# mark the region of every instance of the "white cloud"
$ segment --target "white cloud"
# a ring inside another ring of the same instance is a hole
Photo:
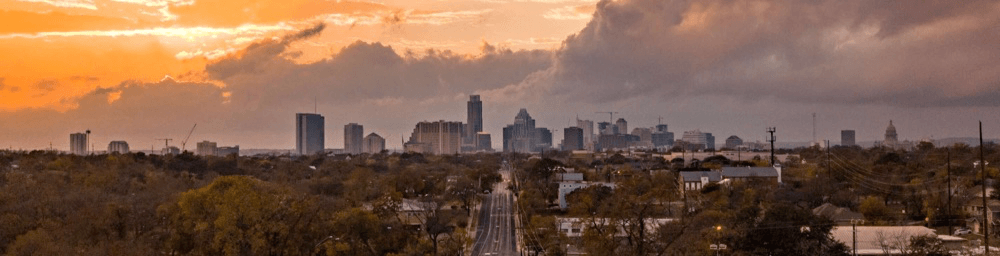
[[[231,28],[201,27],[164,27],[144,29],[126,30],[99,30],[56,32],[42,32],[30,34],[21,33],[13,34],[0,35],[0,39],[13,38],[33,38],[56,37],[119,37],[142,36],[155,36],[174,37],[192,40],[196,40],[208,37],[224,35],[263,35],[271,32],[282,31],[291,31],[297,29],[289,25],[282,23],[274,25],[261,25],[249,24]]]
[[[27,2],[42,3],[52,5],[57,7],[70,8],[80,8],[93,10],[97,10],[97,6],[95,5],[94,1],[90,0],[18,0],[16,1]]]
[[[592,18],[592,13],[587,13],[579,11],[580,7],[578,6],[566,6],[564,7],[552,9],[546,12],[543,16],[544,18],[554,20],[587,20]]]

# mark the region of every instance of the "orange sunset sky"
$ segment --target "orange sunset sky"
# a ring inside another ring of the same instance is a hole
[[[721,0],[689,1],[649,0],[0,0],[0,147],[17,149],[68,148],[68,134],[92,129],[95,148],[104,148],[110,140],[125,140],[138,149],[151,149],[156,138],[182,139],[192,124],[199,124],[192,141],[208,140],[251,148],[294,148],[294,113],[316,111],[326,116],[327,148],[341,148],[343,124],[354,122],[387,138],[387,147],[398,148],[419,120],[465,121],[465,102],[471,94],[483,95],[485,131],[493,134],[494,148],[500,148],[501,128],[512,121],[519,108],[526,108],[542,127],[553,128],[557,144],[563,130],[577,118],[604,121],[609,117],[594,112],[615,111],[633,127],[648,127],[663,122],[676,134],[695,129],[714,133],[717,139],[737,135],[748,141],[763,140],[765,127],[776,126],[784,142],[812,140],[811,113],[819,115],[818,138],[839,141],[839,130],[857,129],[859,142],[879,140],[892,119],[902,139],[915,140],[975,136],[975,122],[983,120],[987,137],[1000,137],[1000,3],[996,1],[865,1],[843,0],[793,1]]]

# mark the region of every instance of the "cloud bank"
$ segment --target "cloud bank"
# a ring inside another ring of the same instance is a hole
[[[312,112],[314,107],[327,116],[327,128],[334,131],[347,122],[365,123],[367,130],[386,133],[391,146],[421,120],[463,120],[466,95],[482,94],[487,103],[488,131],[493,131],[495,144],[499,145],[499,127],[521,107],[528,106],[533,114],[551,125],[595,106],[617,106],[647,101],[648,107],[631,107],[636,117],[655,119],[660,109],[673,108],[705,112],[696,114],[707,116],[740,111],[800,115],[803,110],[784,110],[817,104],[838,110],[887,109],[917,117],[925,110],[945,115],[953,108],[969,118],[995,117],[1000,103],[1000,47],[995,47],[1000,38],[1000,5],[996,1],[938,2],[918,5],[907,1],[692,1],[624,0],[599,2],[587,27],[564,40],[559,50],[514,51],[483,42],[479,55],[460,55],[442,49],[419,52],[401,51],[377,42],[357,42],[324,59],[310,63],[296,63],[296,43],[323,32],[323,24],[280,38],[265,39],[207,64],[202,72],[154,83],[125,82],[116,87],[97,90],[78,100],[78,108],[62,113],[35,109],[1,113],[3,120],[19,120],[22,125],[0,124],[0,129],[15,131],[4,140],[26,137],[63,138],[69,132],[95,127],[146,143],[157,133],[179,133],[196,121],[204,137],[235,145],[251,137],[248,147],[292,147],[294,112]],[[67,129],[41,133],[31,127],[59,126]],[[328,145],[339,147],[339,132],[328,134]],[[714,100],[721,109],[705,109],[705,99]],[[730,101],[744,102],[755,107],[747,109]],[[791,119],[776,119],[772,122],[799,122]]]

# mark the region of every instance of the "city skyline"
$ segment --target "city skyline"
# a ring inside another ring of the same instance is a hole
[[[677,133],[701,128],[720,139],[735,135],[749,142],[765,139],[765,127],[777,127],[779,142],[812,142],[811,113],[818,114],[817,139],[838,141],[840,130],[855,130],[857,142],[882,141],[887,120],[893,120],[902,141],[976,136],[976,122],[982,120],[986,138],[1000,138],[1000,48],[990,47],[1000,40],[1000,3],[986,2],[921,5],[860,1],[768,2],[760,1],[712,1],[678,2],[641,0],[601,1],[384,1],[380,3],[341,1],[264,1],[256,7],[241,8],[242,2],[207,4],[201,1],[14,1],[0,8],[9,14],[0,27],[0,54],[11,60],[0,65],[0,149],[70,149],[65,135],[87,129],[95,131],[88,140],[91,148],[102,148],[111,141],[127,141],[134,150],[163,146],[156,138],[183,139],[191,123],[199,124],[190,141],[207,140],[247,148],[294,149],[294,126],[288,115],[313,111],[326,116],[326,128],[359,122],[385,136],[387,148],[398,148],[414,124],[427,120],[468,120],[466,102],[472,94],[482,96],[483,131],[493,134],[492,147],[499,150],[501,129],[521,107],[530,111],[538,126],[558,131],[574,124],[576,119],[614,122],[595,112],[614,111],[632,127],[652,127],[661,121]],[[343,135],[329,128],[324,145],[343,145]],[[562,133],[554,132],[553,142],[562,140]]]

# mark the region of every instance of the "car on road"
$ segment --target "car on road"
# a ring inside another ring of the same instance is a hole
[[[964,228],[959,228],[959,229],[955,231],[953,235],[957,235],[955,236],[962,235],[966,235],[971,234],[971,230],[963,227]]]

